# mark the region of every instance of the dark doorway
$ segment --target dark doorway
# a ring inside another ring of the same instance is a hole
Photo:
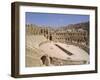
[[[50,33],[49,41],[50,40],[52,40],[52,37]]]

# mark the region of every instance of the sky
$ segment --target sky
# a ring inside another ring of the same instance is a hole
[[[27,12],[25,13],[26,19],[26,24],[35,24],[39,25],[52,26],[57,27],[66,25],[79,23],[84,22],[90,21],[89,20],[89,15],[83,15],[69,14],[56,14],[52,13],[54,14],[48,13],[39,13]]]

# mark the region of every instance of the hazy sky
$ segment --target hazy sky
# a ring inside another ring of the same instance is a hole
[[[81,15],[67,14],[56,14],[44,13],[40,13],[26,12],[25,17],[26,15],[26,24],[35,24],[42,25],[51,26],[55,26],[56,27],[65,25],[78,23],[83,22],[89,21],[89,15]]]

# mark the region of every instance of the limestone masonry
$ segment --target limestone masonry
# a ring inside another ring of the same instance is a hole
[[[83,23],[73,24],[65,26],[57,27],[46,26],[33,24],[26,24],[26,65],[27,67],[38,66],[43,66],[43,65],[47,66],[54,65],[52,66],[61,65],[66,65],[85,64],[89,63],[89,22],[85,22]]]

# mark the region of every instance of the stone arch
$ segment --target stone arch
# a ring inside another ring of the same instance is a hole
[[[50,64],[50,57],[47,55],[43,55],[41,58],[43,65],[49,66]]]
[[[52,40],[52,35],[50,34],[49,40],[53,41]]]

